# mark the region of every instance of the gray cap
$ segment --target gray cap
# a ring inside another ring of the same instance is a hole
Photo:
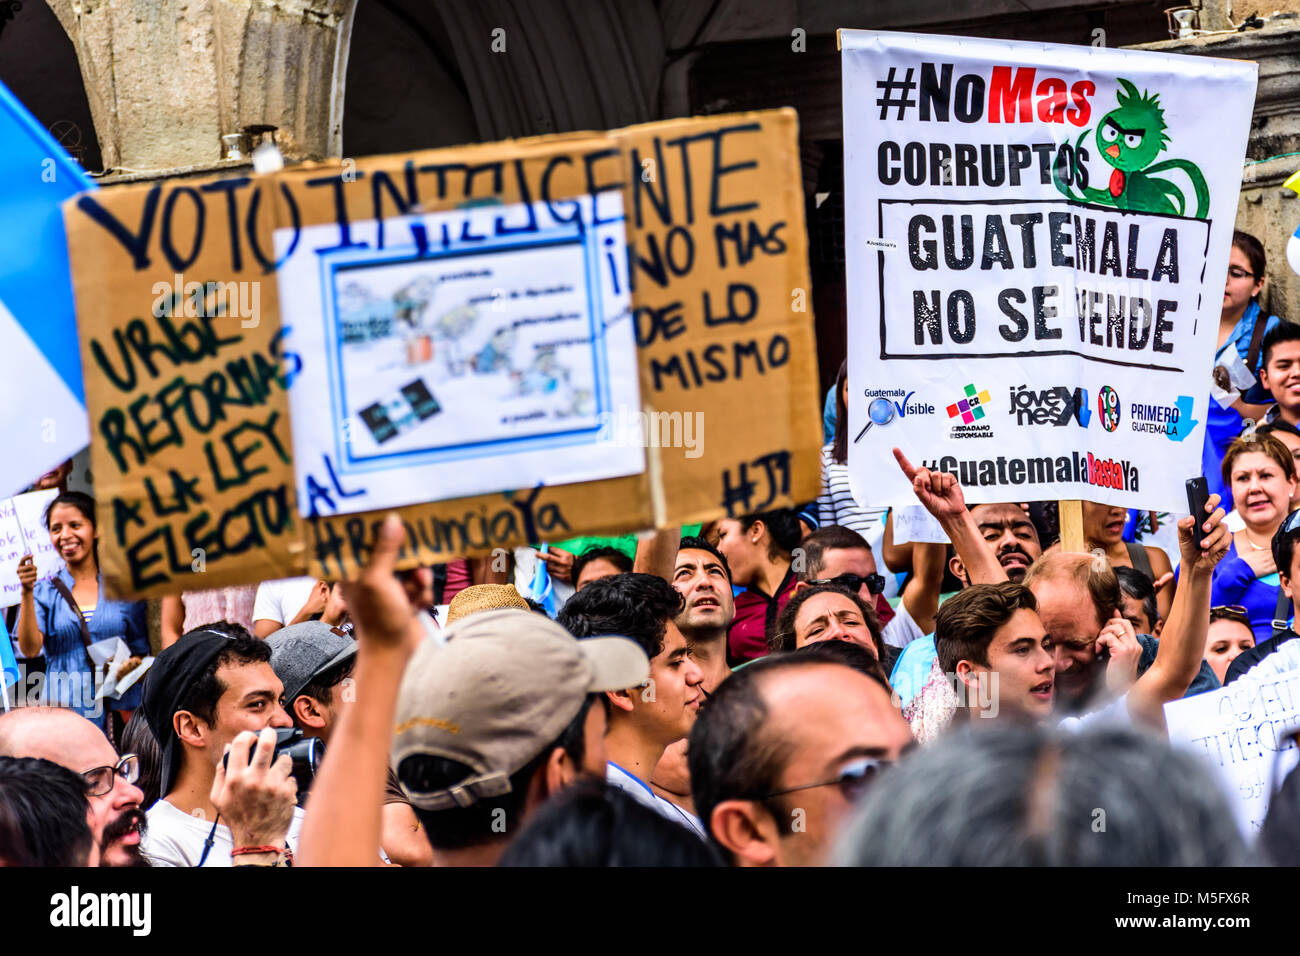
[[[338,664],[354,656],[357,648],[356,640],[339,629],[319,621],[308,621],[278,629],[265,639],[271,650],[271,667],[284,685],[285,708],[290,710],[293,702],[313,679]]]
[[[471,768],[470,774],[451,788],[424,791],[412,790],[404,779],[401,784],[412,805],[428,810],[471,806],[481,799],[511,792],[510,777],[551,744],[577,715],[588,693],[628,689],[643,684],[649,676],[649,660],[638,644],[622,636],[577,639],[558,624],[535,612],[509,608],[472,613],[420,645],[406,668],[398,696],[389,764],[396,770],[406,756],[427,755],[457,761]]]

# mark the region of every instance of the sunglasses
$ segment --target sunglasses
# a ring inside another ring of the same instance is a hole
[[[102,766],[86,771],[82,774],[87,786],[86,796],[99,796],[107,794],[114,788],[115,776],[120,776],[128,784],[136,783],[140,775],[140,760],[138,754],[124,754],[115,766]]]
[[[1300,529],[1300,509],[1290,513],[1279,529],[1275,537],[1285,534],[1290,534]]]
[[[883,592],[887,580],[879,572],[864,576],[848,573],[833,578],[812,580],[807,583],[815,586],[826,585],[836,585],[844,588],[852,592],[857,592],[864,583],[871,595],[878,595]]]
[[[837,786],[845,799],[850,802],[856,802],[866,791],[874,780],[885,770],[893,766],[893,762],[879,759],[863,758],[847,764],[835,779],[798,786],[747,798],[755,801],[762,802],[774,797],[804,790],[828,786]]]
[[[1212,622],[1218,620],[1228,620],[1251,626],[1248,609],[1237,604],[1211,607],[1209,620]]]

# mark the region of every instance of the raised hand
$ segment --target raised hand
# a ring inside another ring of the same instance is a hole
[[[893,453],[904,474],[912,484],[913,490],[923,506],[939,521],[962,516],[968,510],[960,484],[955,476],[945,472],[931,471],[925,467],[915,468],[899,448],[894,448]]]

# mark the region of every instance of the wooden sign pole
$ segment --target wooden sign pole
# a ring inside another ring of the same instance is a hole
[[[1076,552],[1081,553],[1087,550],[1083,531],[1082,514],[1082,500],[1058,500],[1058,513],[1061,545],[1064,552]]]

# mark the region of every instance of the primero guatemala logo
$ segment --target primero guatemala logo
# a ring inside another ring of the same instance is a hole
[[[957,402],[947,406],[947,413],[950,419],[959,417],[964,425],[986,417],[982,406],[991,402],[991,396],[987,390],[977,391],[973,384],[968,384],[965,388],[965,397]]]

